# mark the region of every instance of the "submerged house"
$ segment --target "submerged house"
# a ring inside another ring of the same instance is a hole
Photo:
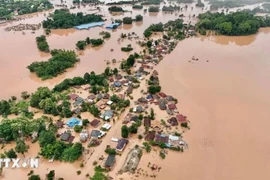
[[[174,110],[178,107],[175,106],[177,105],[173,103],[168,105],[169,110]]]
[[[90,125],[94,127],[98,127],[100,123],[100,120],[94,119],[94,120],[90,122]]]
[[[166,110],[167,108],[165,101],[160,101],[159,104],[159,108],[162,110]]]
[[[107,110],[103,113],[105,114],[100,115],[102,116],[99,117],[105,120],[108,120],[112,118],[114,114],[113,110]]]
[[[76,94],[70,94],[69,97],[69,99],[74,100],[78,97],[80,97]]]
[[[88,130],[83,130],[80,134],[80,141],[84,142],[87,141],[89,135],[87,131]]]
[[[144,126],[147,127],[151,127],[151,119],[147,117],[145,117],[144,120]]]
[[[108,29],[115,29],[121,24],[119,23],[113,23],[111,24],[105,27]]]
[[[169,142],[169,137],[163,134],[156,134],[155,139],[154,138],[155,143],[165,143],[167,147],[170,147]]]
[[[109,171],[112,169],[115,164],[116,160],[115,155],[111,154],[107,157],[107,159],[105,163],[105,168]]]
[[[145,140],[148,141],[153,141],[155,139],[156,133],[155,131],[152,131],[148,132],[149,133],[145,136]]]
[[[176,115],[176,119],[182,124],[184,123],[188,123],[187,119],[186,118],[186,117],[181,114],[177,114],[179,115]]]
[[[171,124],[173,126],[177,126],[178,124],[178,122],[176,118],[174,117],[171,118],[166,121]]]
[[[73,136],[68,132],[64,132],[60,137],[61,141],[63,141],[67,142],[72,143],[75,137]]]
[[[73,27],[78,30],[89,29],[90,28],[99,26],[100,27],[104,25],[106,23],[102,22],[94,22],[92,23],[84,24]]]
[[[79,106],[84,102],[83,98],[79,97],[78,97],[74,100],[76,101],[72,104],[75,106]]]
[[[123,151],[125,147],[128,143],[129,141],[126,139],[120,139],[118,142],[117,147],[116,145],[116,150],[121,152],[122,151]]]
[[[114,87],[121,87],[122,85],[123,84],[119,81],[116,81],[113,83]]]
[[[131,94],[133,90],[133,87],[130,85],[129,85],[125,93],[127,94]]]
[[[66,124],[68,127],[72,128],[76,125],[82,126],[82,121],[74,117],[73,117],[67,121]]]

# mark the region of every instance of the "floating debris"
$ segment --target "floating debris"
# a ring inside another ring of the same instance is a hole
[[[30,30],[35,31],[40,29],[41,28],[41,24],[21,24],[17,25],[5,28],[5,31],[19,31]]]

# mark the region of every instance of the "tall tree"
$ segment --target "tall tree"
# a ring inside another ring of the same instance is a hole
[[[28,151],[29,147],[29,146],[25,144],[25,142],[21,140],[17,140],[15,150],[17,153],[20,153],[24,155],[24,153]]]

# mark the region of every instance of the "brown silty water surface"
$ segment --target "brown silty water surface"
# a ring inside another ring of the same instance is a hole
[[[170,179],[175,180],[183,179],[196,180],[248,180],[259,179],[263,180],[270,179],[270,163],[269,159],[270,139],[268,131],[270,115],[269,111],[270,99],[270,74],[269,51],[270,29],[261,29],[259,33],[251,36],[239,37],[212,36],[192,38],[179,42],[175,50],[162,61],[156,68],[159,74],[163,91],[178,98],[178,108],[180,112],[186,115],[191,122],[191,130],[184,134],[184,138],[189,144],[189,149],[183,153],[169,152],[165,160],[161,160],[158,153],[144,154],[138,168],[147,169],[149,174],[148,162],[154,163],[162,167],[161,172],[155,172],[158,180]],[[119,46],[117,39],[121,33],[135,32],[140,35],[151,23],[164,22],[176,18],[175,14],[165,14],[161,12],[157,14],[145,14],[143,23],[130,26],[124,26],[112,33],[111,39],[107,40],[103,46],[98,49],[90,48],[85,50],[80,57],[81,61],[75,67],[70,69],[65,73],[51,80],[42,82],[34,75],[30,73],[25,67],[34,61],[45,60],[50,56],[38,52],[35,42],[35,37],[42,34],[42,30],[32,34],[28,31],[25,36],[18,32],[4,32],[4,28],[12,24],[25,23],[39,23],[45,16],[41,13],[29,19],[0,26],[0,46],[1,50],[0,59],[1,64],[0,68],[1,72],[0,83],[4,85],[0,92],[0,98],[7,98],[13,95],[19,95],[22,90],[34,91],[38,86],[47,86],[51,87],[65,78],[82,75],[87,71],[101,72],[106,66],[104,60],[110,60],[114,58],[118,60],[126,57],[127,53],[120,52],[120,47],[131,44],[138,50],[140,48],[131,41],[125,40]],[[87,179],[84,174],[88,173],[93,174],[92,162],[96,160],[108,144],[112,144],[110,137],[119,137],[121,124],[117,123],[108,133],[102,144],[98,147],[90,158],[86,157],[87,163],[83,169],[79,169],[79,163],[72,164],[55,162],[49,163],[44,159],[39,169],[35,170],[35,174],[40,174],[42,178],[52,169],[56,170],[56,177],[62,177],[66,179]],[[67,30],[55,30],[47,39],[51,49],[56,48],[75,49],[76,42],[87,37],[99,37],[99,32],[104,28],[94,28],[89,30],[81,31],[71,29]],[[122,156],[117,158],[116,166],[110,174],[117,180],[121,177],[125,179],[131,179],[132,175],[128,174],[117,176],[117,172],[121,167],[130,148],[139,142],[132,139]],[[4,169],[2,179],[8,180],[20,178],[27,179],[26,174],[31,170],[16,170]],[[32,145],[26,157],[35,157],[39,149],[38,144]],[[134,17],[139,13],[143,15],[143,11],[134,11],[130,16]],[[138,176],[136,180],[153,179],[145,176]],[[104,6],[103,11],[109,21],[110,17]],[[182,13],[187,16],[194,13],[189,10]],[[140,90],[136,90],[134,96],[139,96]],[[82,170],[82,174],[78,176],[75,171]],[[201,13],[201,7],[196,12],[194,7],[194,12]],[[123,18],[123,15],[112,17],[114,18]],[[15,144],[6,146],[7,150]],[[193,61],[192,56],[200,60]],[[73,12],[84,10],[80,8]],[[186,16],[185,21],[190,20]],[[110,52],[111,47],[115,50]]]
[[[104,60],[112,60],[113,58],[120,60],[127,57],[127,53],[121,52],[120,47],[130,44],[134,46],[136,51],[138,47],[134,45],[134,41],[125,40],[118,45],[117,40],[121,33],[128,33],[135,32],[142,37],[144,31],[150,24],[155,23],[162,22],[164,23],[170,20],[176,19],[180,14],[184,14],[184,21],[195,23],[197,18],[192,18],[193,14],[197,15],[204,12],[209,9],[209,5],[206,2],[206,6],[203,11],[202,8],[196,8],[194,2],[185,10],[171,14],[162,12],[156,13],[144,13],[143,10],[133,10],[132,13],[128,12],[121,15],[113,15],[108,12],[108,6],[102,4],[100,13],[93,7],[89,6],[77,8],[70,11],[73,13],[81,12],[88,13],[98,13],[104,15],[107,20],[105,25],[111,24],[111,19],[121,19],[126,16],[134,17],[138,14],[144,15],[144,20],[141,22],[133,23],[133,25],[124,25],[112,32],[112,37],[108,40],[106,40],[104,45],[98,48],[87,48],[83,53],[78,52],[81,61],[75,65],[75,67],[67,70],[67,72],[50,80],[42,81],[34,74],[30,73],[26,67],[34,61],[47,61],[51,55],[39,52],[36,46],[35,38],[40,35],[44,34],[44,30],[40,29],[34,34],[29,31],[25,31],[26,35],[22,35],[22,32],[5,32],[4,28],[22,23],[27,23],[32,24],[41,23],[52,10],[44,13],[38,13],[22,16],[23,20],[0,25],[0,60],[1,64],[0,69],[1,73],[6,75],[0,77],[0,84],[9,84],[8,88],[1,88],[0,99],[6,99],[13,95],[18,96],[23,91],[33,92],[38,86],[45,86],[52,87],[66,78],[82,75],[86,72],[93,71],[100,72],[104,70],[105,64]],[[77,30],[73,29],[61,30],[53,30],[51,34],[47,38],[51,50],[52,49],[58,48],[63,49],[75,50],[75,45],[78,40],[82,40],[87,37],[94,38],[102,37],[98,33],[103,30],[107,31],[104,25],[103,29],[99,27],[88,30]],[[132,10],[132,6],[130,5],[123,6],[125,10]],[[255,8],[257,5],[241,7],[243,8]],[[54,0],[53,4],[60,4],[60,0]],[[71,1],[66,1],[69,8],[72,6]],[[234,11],[240,9],[235,7]],[[184,7],[185,3],[179,6]],[[113,52],[109,51],[114,48]]]

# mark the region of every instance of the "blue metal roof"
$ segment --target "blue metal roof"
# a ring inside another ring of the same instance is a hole
[[[69,119],[66,124],[68,125],[66,126],[73,127],[76,125],[81,125],[81,120],[78,119],[74,117],[73,117]]]
[[[107,26],[106,27],[106,28],[111,29],[113,29],[114,26],[119,26],[121,24],[119,23],[114,23],[112,24],[111,24]]]
[[[79,30],[93,28],[91,27],[102,26],[106,23],[102,22],[95,22],[93,23],[84,24],[77,26],[74,27],[74,28]]]

